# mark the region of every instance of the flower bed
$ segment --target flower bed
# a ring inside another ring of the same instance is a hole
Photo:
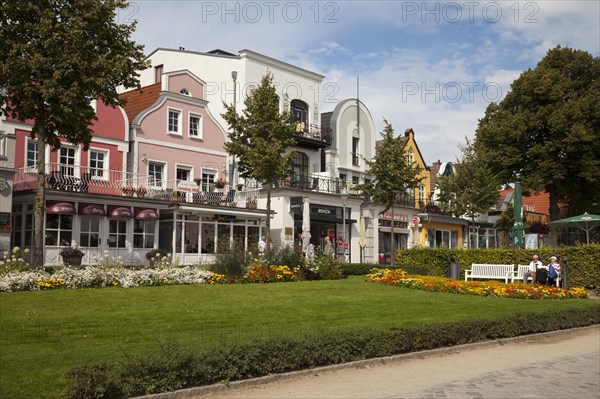
[[[69,288],[73,289],[118,286],[126,288],[148,285],[204,284],[210,282],[211,272],[195,267],[188,266],[184,267],[175,267],[156,269],[129,269],[121,267],[88,266],[81,269],[66,267],[62,267],[51,273],[39,269],[19,272],[10,272],[0,277],[0,291],[33,291],[57,288]]]
[[[409,276],[401,269],[373,269],[371,274],[366,275],[367,280],[374,282],[407,288],[436,292],[453,293],[471,295],[527,299],[561,299],[588,298],[588,292],[582,288],[563,289],[553,286],[537,285],[526,285],[518,282],[507,284],[501,282],[489,281],[478,282],[470,281],[466,282],[446,278],[430,276]]]
[[[259,264],[254,264],[249,267],[248,271],[244,276],[242,280],[243,283],[261,283],[284,282],[303,280],[303,276],[299,269],[291,269],[285,265],[274,265],[266,266]]]

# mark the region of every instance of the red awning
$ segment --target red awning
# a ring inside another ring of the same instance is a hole
[[[76,215],[77,213],[74,203],[69,202],[65,202],[47,201],[46,206],[45,212],[49,214],[59,214],[72,215]]]
[[[109,217],[118,218],[132,218],[134,215],[130,207],[120,206],[108,206],[108,215]]]
[[[99,204],[79,204],[79,215],[101,216],[105,216],[106,212],[104,206]]]
[[[160,218],[156,209],[140,208],[135,208],[134,212],[135,216],[135,219],[146,220],[157,220]]]

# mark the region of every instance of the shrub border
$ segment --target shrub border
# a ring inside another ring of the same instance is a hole
[[[210,352],[195,355],[177,348],[166,356],[164,352],[138,358],[130,358],[127,363],[106,362],[78,367],[69,373],[72,383],[69,388],[69,398],[76,399],[90,396],[90,388],[97,392],[109,392],[116,398],[153,393],[159,384],[165,391],[176,391],[187,387],[208,386],[216,383],[250,379],[271,374],[277,374],[315,368],[368,359],[381,358],[413,352],[539,333],[600,324],[600,313],[597,306],[587,309],[519,313],[494,319],[483,319],[407,327],[391,327],[385,330],[351,330],[339,332],[328,332],[312,338],[266,340],[234,346],[221,347]],[[171,369],[164,363],[176,365],[179,369]],[[144,375],[144,383],[140,381],[139,375]],[[164,398],[175,398],[178,396],[160,396]]]
[[[380,365],[398,364],[409,360],[436,357],[441,355],[458,353],[481,348],[485,348],[520,342],[535,341],[541,338],[566,336],[597,329],[600,325],[593,325],[563,330],[559,330],[492,340],[476,342],[462,345],[438,348],[383,357],[362,360],[314,368],[264,376],[250,379],[183,389],[171,392],[153,394],[134,397],[129,399],[187,399],[191,397],[231,391],[242,388],[250,388],[265,384],[312,376],[316,374],[348,369],[362,368]]]

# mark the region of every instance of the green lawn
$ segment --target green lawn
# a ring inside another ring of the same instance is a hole
[[[533,301],[423,292],[364,282],[363,277],[353,277],[346,280],[252,285],[215,285],[147,287],[126,289],[121,288],[5,293],[0,293],[0,398],[58,398],[66,385],[64,373],[76,365],[111,359],[122,360],[129,354],[137,355],[155,351],[159,339],[176,339],[182,346],[197,350],[206,350],[219,345],[228,345],[265,338],[313,336],[324,331],[366,328],[379,329],[392,326],[407,326],[425,323],[490,318],[506,314],[599,306],[595,300],[563,300]]]

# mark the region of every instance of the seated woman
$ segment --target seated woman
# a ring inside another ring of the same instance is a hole
[[[556,280],[559,276],[560,270],[561,272],[561,267],[559,263],[558,264],[557,259],[554,255],[550,259],[550,265],[549,263],[547,267],[548,269],[548,277],[547,284],[550,285],[554,285],[556,284]]]

